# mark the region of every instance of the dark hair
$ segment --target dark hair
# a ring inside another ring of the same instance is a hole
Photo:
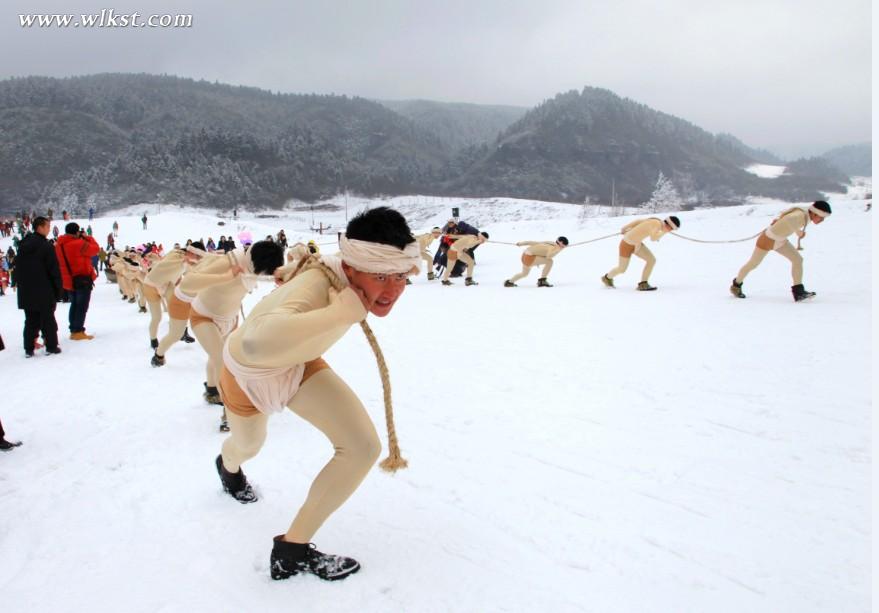
[[[71,222],[65,225],[65,234],[76,235],[79,231],[79,225],[75,222]]]
[[[253,265],[255,274],[271,274],[280,266],[284,263],[284,253],[283,249],[279,244],[272,241],[263,240],[253,243],[250,247],[249,251]]]
[[[830,214],[832,213],[831,208],[829,203],[825,201],[817,201],[812,204],[815,208],[824,212]]]
[[[682,226],[681,225],[679,218],[675,216],[670,216],[669,219],[673,222],[677,229],[678,229]]]
[[[382,206],[364,211],[351,219],[347,226],[345,234],[347,238],[389,245],[402,249],[415,240],[405,219],[398,211]]]
[[[33,231],[36,231],[38,227],[42,227],[45,224],[50,222],[48,218],[41,216],[39,216],[33,219],[31,226]]]
[[[204,252],[205,248],[204,244],[200,241],[193,241],[193,242],[186,246],[191,246],[201,250]]]
[[[560,236],[557,238],[557,242],[561,243],[566,246],[570,245],[569,244],[569,240],[564,236]]]
[[[489,239],[489,235],[487,232],[483,231],[482,232],[478,233],[486,238],[484,239]]]

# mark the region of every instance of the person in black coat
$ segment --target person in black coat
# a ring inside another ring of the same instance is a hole
[[[15,261],[16,282],[18,287],[18,308],[25,311],[25,319],[23,335],[23,345],[27,357],[34,356],[34,342],[41,331],[48,354],[60,353],[55,315],[56,302],[61,299],[62,289],[61,276],[55,250],[47,239],[52,225],[46,217],[37,217],[32,223],[33,231],[22,240]]]

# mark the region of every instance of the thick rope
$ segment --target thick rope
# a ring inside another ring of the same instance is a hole
[[[733,243],[749,241],[761,235],[765,231],[761,230],[761,231],[754,235],[745,238],[729,240],[704,240],[687,237],[679,234],[675,232],[670,232],[673,236],[694,242],[703,243],[713,244],[722,243]]]
[[[613,237],[621,236],[620,232],[613,232],[615,233],[592,239],[571,244],[568,246],[570,247],[582,245],[607,239]]]
[[[391,473],[408,466],[408,461],[401,456],[394,422],[390,380],[387,365],[380,347],[371,328],[365,319],[359,323],[375,355],[382,383],[384,399],[386,424],[388,438],[389,454],[379,465],[384,470]],[[317,268],[322,271],[335,290],[342,291],[344,286],[335,273],[317,258],[312,255],[302,261],[310,263],[306,266],[300,266],[296,274],[300,271],[313,268]]]
[[[620,235],[619,231],[615,233],[600,237],[588,240],[570,244],[569,243],[568,248],[575,246],[582,245],[603,240]],[[488,240],[487,243],[504,244],[504,245],[519,246],[517,243],[491,240]],[[552,242],[551,240],[546,242]]]

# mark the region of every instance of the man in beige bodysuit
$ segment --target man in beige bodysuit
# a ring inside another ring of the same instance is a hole
[[[208,356],[204,397],[207,402],[214,404],[223,404],[217,388],[223,359],[223,346],[226,338],[237,326],[239,312],[243,298],[254,289],[259,275],[272,275],[276,269],[283,264],[284,257],[283,248],[273,241],[259,241],[246,249],[237,249],[210,260],[184,276],[180,286],[181,291],[195,297],[191,304],[190,323],[195,337]],[[224,417],[220,430],[226,430]]]
[[[153,264],[143,281],[143,292],[150,314],[149,333],[151,346],[154,350],[159,348],[159,342],[157,336],[159,324],[161,323],[163,306],[166,308],[173,294],[175,285],[181,277],[187,264],[199,260],[198,256],[193,253],[180,249],[174,249]]]
[[[481,232],[476,235],[460,235],[451,246],[447,253],[447,264],[444,270],[441,283],[445,286],[454,285],[449,279],[451,272],[459,258],[467,265],[467,271],[465,279],[465,286],[478,285],[473,279],[475,264],[473,258],[465,251],[482,244],[488,240],[489,236],[488,232]]]
[[[643,243],[648,237],[653,241],[658,241],[667,233],[679,229],[681,221],[675,216],[671,216],[663,220],[652,218],[634,220],[621,229],[622,239],[619,245],[619,261],[616,267],[601,277],[602,282],[608,287],[614,288],[613,279],[627,270],[632,254],[644,260],[645,264],[640,281],[637,287],[638,291],[652,291],[658,289],[649,284],[649,278],[655,264],[655,258],[648,248]]]
[[[168,313],[168,332],[159,342],[151,361],[152,366],[160,367],[165,365],[165,355],[172,346],[179,341],[194,343],[196,339],[188,334],[188,323],[191,312],[191,303],[195,296],[183,293],[180,288],[180,282],[184,276],[209,260],[223,257],[223,254],[214,255],[205,251],[204,244],[199,240],[188,245],[185,249],[185,264],[181,276],[173,286],[169,288],[166,298],[166,309]]]
[[[370,418],[357,396],[322,357],[354,325],[370,314],[380,317],[388,315],[406,287],[405,279],[419,268],[420,250],[402,214],[380,206],[353,217],[340,241],[341,256],[320,255],[305,263],[292,278],[262,299],[251,311],[243,325],[230,335],[223,352],[224,365],[220,379],[221,393],[227,408],[231,432],[215,462],[224,491],[243,504],[258,500],[240,465],[258,454],[265,440],[269,415],[289,409],[326,434],[336,453],[314,479],[306,499],[286,533],[274,537],[270,561],[270,577],[281,580],[300,573],[312,573],[325,580],[340,580],[359,570],[360,564],[351,558],[321,553],[309,542],[328,517],[350,497],[376,462],[382,446]],[[334,289],[331,276],[343,286],[340,292]]]
[[[542,242],[528,241],[519,241],[515,245],[527,247],[521,256],[522,266],[522,271],[504,282],[504,287],[517,287],[515,282],[529,275],[534,266],[543,266],[537,287],[554,287],[546,280],[553,265],[553,258],[570,243],[565,236],[560,236],[554,242],[546,241]]]
[[[430,232],[414,236],[417,242],[421,251],[421,257],[425,263],[425,269],[427,272],[427,277],[428,281],[435,280],[436,276],[433,269],[433,257],[428,250],[433,241],[441,236],[442,232],[439,227],[433,227]]]
[[[803,258],[787,239],[795,233],[799,238],[805,237],[805,229],[810,221],[817,225],[823,222],[832,212],[829,204],[824,201],[817,201],[807,208],[795,207],[784,211],[757,239],[755,248],[750,259],[740,270],[731,283],[730,292],[738,298],[745,298],[742,288],[745,277],[758,266],[772,249],[790,261],[793,284],[791,289],[794,300],[798,302],[812,298],[817,294],[805,290],[802,282],[803,274]]]

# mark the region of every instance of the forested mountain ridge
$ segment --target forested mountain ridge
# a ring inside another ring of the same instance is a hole
[[[283,206],[290,199],[314,201],[347,191],[369,196],[421,193],[461,196],[503,196],[572,202],[609,201],[613,191],[621,203],[635,205],[646,202],[662,172],[690,205],[733,204],[751,194],[801,201],[818,198],[823,191],[841,191],[848,178],[821,157],[787,164],[787,173],[775,179],[760,178],[743,169],[755,163],[775,162],[769,153],[749,148],[731,135],[714,135],[688,122],[595,87],[563,93],[524,113],[519,108],[416,101],[380,104],[359,97],[287,94],[174,77],[139,74],[103,74],[69,78],[25,77],[0,81],[0,210],[11,211],[40,205],[80,212],[91,206],[108,208],[141,202],[179,203],[223,209]]]

